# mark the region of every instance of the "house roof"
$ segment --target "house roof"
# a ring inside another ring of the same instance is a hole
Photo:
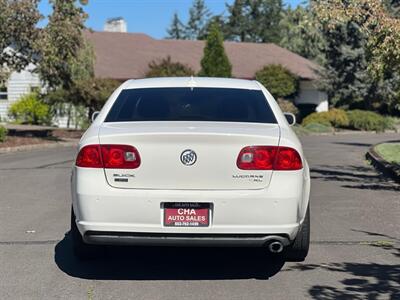
[[[170,56],[172,60],[189,65],[196,72],[200,71],[200,62],[203,55],[204,41],[155,39],[145,34],[137,33],[99,32],[88,31],[84,34],[93,45],[96,57],[95,74],[97,77],[118,79],[143,78],[148,70],[148,65],[151,61],[161,59]],[[225,49],[232,65],[232,71],[233,77],[248,79],[254,78],[256,72],[266,65],[273,64],[280,64],[284,66],[294,74],[303,79],[316,79],[318,75],[313,71],[319,67],[312,62],[290,51],[271,43],[256,43],[224,42]]]

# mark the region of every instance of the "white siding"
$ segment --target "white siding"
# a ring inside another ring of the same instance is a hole
[[[299,93],[295,100],[295,104],[314,104],[318,107],[318,111],[323,111],[328,110],[328,98],[326,93],[319,90],[316,82],[312,81],[308,81],[302,80],[304,81],[300,81]]]
[[[0,118],[2,122],[8,119],[8,107],[14,102],[18,100],[23,96],[31,92],[33,88],[37,87],[41,87],[41,83],[38,75],[33,72],[35,66],[31,65],[24,70],[20,72],[15,72],[11,73],[10,77],[7,83],[7,100],[0,100]],[[67,127],[68,116],[57,116],[54,121],[54,125],[63,128]],[[74,123],[70,121],[70,127],[74,128]]]
[[[7,115],[8,108],[11,103],[17,100],[22,96],[30,92],[32,88],[36,87],[40,87],[41,85],[38,75],[31,72],[30,70],[34,70],[32,65],[27,68],[27,69],[20,72],[15,72],[11,73],[10,77],[7,83],[7,93],[8,95],[7,100],[0,100],[0,119],[5,120],[8,118]]]

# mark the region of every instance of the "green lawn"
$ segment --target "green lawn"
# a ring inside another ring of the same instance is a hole
[[[376,152],[380,155],[386,160],[392,163],[400,164],[400,143],[383,143],[385,144],[381,144],[376,147],[375,148]]]

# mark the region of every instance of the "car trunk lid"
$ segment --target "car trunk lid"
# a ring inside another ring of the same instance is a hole
[[[267,170],[241,170],[237,167],[236,162],[240,150],[245,146],[258,145],[266,145],[277,146],[279,142],[280,131],[278,124],[207,122],[188,122],[184,121],[172,122],[161,122],[136,122],[104,123],[101,127],[99,133],[100,144],[120,144],[133,146],[138,150],[141,160],[141,165],[136,169],[104,169],[105,175],[109,184],[116,188],[139,189],[226,190],[255,189],[261,189],[268,186],[273,171]]]

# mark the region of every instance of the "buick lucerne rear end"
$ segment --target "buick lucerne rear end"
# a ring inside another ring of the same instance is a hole
[[[108,245],[265,247],[267,251],[284,255],[288,260],[301,261],[305,259],[309,245],[309,200],[310,182],[309,169],[299,141],[275,101],[265,88],[256,81],[212,78],[157,78],[126,81],[112,94],[100,113],[80,141],[76,162],[72,174],[72,198],[71,233],[75,254],[81,258],[89,258],[100,245]]]

